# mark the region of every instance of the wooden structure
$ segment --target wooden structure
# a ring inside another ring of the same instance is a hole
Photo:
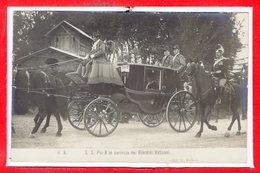
[[[45,65],[46,59],[51,58],[56,58],[59,62],[63,62],[67,61],[69,63],[60,64],[59,70],[63,72],[70,72],[75,70],[77,66],[81,59],[83,59],[86,55],[91,49],[93,42],[93,38],[78,28],[74,26],[66,21],[62,21],[44,35],[49,38],[49,47],[40,50],[33,53],[17,59],[15,63],[20,67],[28,67],[37,68]]]

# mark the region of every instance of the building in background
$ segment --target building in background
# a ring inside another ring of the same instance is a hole
[[[75,70],[78,64],[86,55],[91,49],[93,42],[92,37],[87,34],[83,31],[76,27],[66,21],[62,21],[49,31],[44,35],[49,38],[49,47],[40,50],[33,53],[20,58],[15,61],[15,62],[20,68],[27,67],[37,68],[45,65],[46,59],[51,58],[56,58],[60,62],[68,62],[59,64],[59,72],[70,72]]]

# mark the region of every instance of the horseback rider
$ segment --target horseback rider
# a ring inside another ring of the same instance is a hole
[[[224,50],[223,46],[220,44],[218,44],[217,46],[216,53],[216,57],[213,66],[212,72],[214,80],[215,89],[217,93],[217,98],[216,103],[220,104],[221,103],[221,99],[223,96],[224,88],[227,82],[228,74],[227,76],[228,68],[228,60],[230,59],[223,56]]]

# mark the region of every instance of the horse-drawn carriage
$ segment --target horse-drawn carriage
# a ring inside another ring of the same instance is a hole
[[[110,95],[99,95],[97,92],[93,94],[86,84],[77,85],[74,89],[74,93],[68,107],[69,121],[74,128],[81,130],[86,130],[91,134],[98,137],[106,136],[112,133],[116,128],[120,120],[121,113],[125,112],[130,113],[137,113],[142,123],[149,127],[155,127],[161,124],[166,117],[172,129],[178,132],[185,132],[192,128],[196,120],[197,110],[197,102],[192,94],[184,90],[180,89],[180,83],[178,75],[174,70],[169,68],[150,65],[118,63],[118,70],[124,84],[124,87],[115,89]]]

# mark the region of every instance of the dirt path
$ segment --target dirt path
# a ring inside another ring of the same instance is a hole
[[[141,122],[131,121],[127,124],[119,124],[116,130],[110,136],[102,138],[98,138],[91,135],[86,131],[80,131],[73,128],[68,121],[62,122],[63,126],[62,137],[55,137],[57,129],[56,121],[54,117],[51,117],[50,126],[45,134],[37,133],[36,138],[29,138],[28,136],[34,125],[32,115],[18,115],[13,117],[12,121],[16,132],[11,138],[12,148],[105,148],[160,148],[225,148],[242,148],[246,147],[247,139],[246,129],[247,121],[245,120],[241,121],[242,125],[242,133],[239,137],[235,135],[237,128],[237,123],[234,124],[230,138],[225,138],[224,135],[230,121],[229,119],[221,120],[218,123],[210,122],[218,127],[218,131],[212,131],[206,128],[201,138],[196,138],[194,137],[199,128],[199,125],[195,124],[191,130],[185,133],[178,133],[172,130],[167,122],[166,122],[155,128],[149,128],[142,124]]]

